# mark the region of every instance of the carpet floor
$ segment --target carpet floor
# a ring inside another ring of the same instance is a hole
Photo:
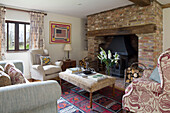
[[[82,89],[71,84],[67,82],[64,82],[62,85],[62,96],[58,101],[58,109],[59,113],[121,113],[122,111],[122,97],[124,93],[125,92],[117,89],[115,89],[115,96],[112,96],[112,87],[107,87],[93,93],[93,109],[90,108],[89,99],[89,93]]]

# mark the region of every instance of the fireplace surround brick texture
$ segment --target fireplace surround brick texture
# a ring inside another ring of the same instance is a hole
[[[108,29],[126,27],[136,26],[140,25],[151,24],[155,24],[156,26],[156,31],[152,33],[142,34],[136,34],[138,37],[138,62],[145,64],[147,67],[153,69],[157,64],[157,59],[162,51],[163,33],[162,35],[163,27],[163,18],[162,9],[159,3],[158,3],[154,1],[151,5],[143,7],[138,6],[136,5],[132,5],[107,11],[101,12],[96,14],[90,15],[87,18],[87,32],[90,31],[100,30],[104,29]],[[93,61],[97,60],[97,55],[99,51],[99,44],[100,44],[105,41],[104,38],[102,38],[95,36],[89,36],[87,37],[88,41],[88,55],[92,60]],[[98,65],[94,63],[93,65]]]

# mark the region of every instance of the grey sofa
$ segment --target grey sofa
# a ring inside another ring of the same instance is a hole
[[[11,86],[0,87],[0,113],[56,113],[58,112],[57,107],[57,100],[60,98],[61,94],[61,88],[57,81],[49,80],[51,81],[35,82],[28,82],[24,84],[10,85]],[[23,66],[23,64],[19,61],[17,61],[18,65]],[[5,61],[0,61],[0,66],[2,62],[5,63],[3,62]]]

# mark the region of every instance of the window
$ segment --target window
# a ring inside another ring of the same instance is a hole
[[[30,38],[29,37],[30,27],[29,23],[24,22],[12,21],[6,21],[5,26],[6,30],[5,28],[6,33],[7,45],[7,51],[19,51],[28,50],[29,48],[29,42]]]

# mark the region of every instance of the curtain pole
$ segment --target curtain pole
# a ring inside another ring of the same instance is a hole
[[[30,13],[29,12],[41,13],[45,15],[46,17],[47,15],[47,13],[40,12],[36,11],[32,11],[20,9],[7,7],[3,7],[10,10],[14,10],[19,11],[26,12]]]

